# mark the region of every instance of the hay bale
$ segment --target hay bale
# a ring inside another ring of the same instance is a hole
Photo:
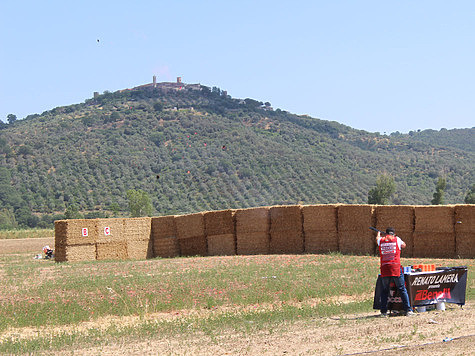
[[[338,231],[338,243],[340,252],[344,254],[369,255],[374,255],[376,251],[376,244],[375,237],[372,232],[373,231],[369,230],[349,231]]]
[[[374,207],[371,205],[340,205],[337,207],[338,225],[338,231],[361,231],[368,230],[371,225],[372,227],[374,222],[373,217],[373,211]]]
[[[97,238],[97,242],[104,243],[112,241],[125,241],[124,230],[124,218],[105,218],[103,219],[94,219],[96,220],[98,236]]]
[[[302,217],[301,206],[297,205],[293,205],[291,206],[274,206],[269,209],[270,217],[270,231],[284,231],[295,230],[301,232],[303,228],[302,225]]]
[[[63,262],[68,261],[72,262],[81,261],[92,261],[96,259],[96,246],[93,244],[87,244],[83,245],[63,245],[63,248],[59,250],[55,250],[55,262]]]
[[[304,241],[302,232],[297,230],[289,230],[285,231],[273,231],[270,235],[269,250],[271,254],[295,254],[304,252]]]
[[[270,223],[269,208],[267,207],[260,207],[258,208],[240,209],[235,211],[236,229],[236,233],[269,232]]]
[[[269,233],[265,231],[259,232],[242,232],[236,234],[236,242],[237,254],[242,255],[269,254],[269,243],[270,239],[269,237]]]
[[[338,232],[334,231],[309,230],[311,231],[305,231],[304,241],[305,243],[305,253],[322,253],[335,252],[339,251],[338,244]]]
[[[456,232],[455,240],[456,242],[456,258],[475,258],[475,236],[474,232]]]
[[[176,231],[175,216],[162,216],[160,217],[153,217],[151,220],[151,232],[153,240],[162,239],[167,239],[171,237],[176,237]]]
[[[475,204],[467,205],[456,205],[454,209],[455,221],[455,229],[456,233],[467,233],[475,231]]]
[[[337,232],[337,210],[336,205],[308,205],[302,207],[303,225],[304,231],[330,231]]]
[[[220,211],[212,211],[204,213],[205,232],[207,236],[218,235],[230,234],[234,234],[235,229],[234,226],[234,217],[233,210],[224,210]]]
[[[229,255],[236,255],[236,246],[234,234],[222,234],[220,235],[215,235],[207,236],[208,254],[212,256]]]
[[[396,235],[400,237],[406,244],[405,248],[401,250],[401,257],[407,258],[415,256],[414,255],[414,242],[413,231],[396,231]]]
[[[124,219],[124,236],[127,241],[147,241],[151,240],[151,217],[140,217],[138,218],[134,218]]]
[[[426,233],[428,232],[441,233],[446,232],[451,234],[454,230],[454,206],[415,206],[414,210],[415,216],[415,226],[414,231]]]
[[[413,253],[414,257],[446,258],[453,258],[456,256],[455,239],[455,233],[437,232],[414,232],[413,239],[414,248],[413,249]]]
[[[153,244],[151,239],[147,240],[127,240],[127,255],[129,259],[148,259],[153,257]]]
[[[394,227],[397,235],[399,231],[414,231],[414,206],[404,206],[388,205],[386,206],[376,206],[373,213],[375,217],[376,223],[376,227],[380,230],[385,231],[387,227]]]
[[[127,243],[124,241],[110,241],[108,242],[98,242],[96,245],[96,260],[125,260],[127,257]]]
[[[176,257],[180,256],[180,252],[178,240],[175,236],[173,236],[166,238],[161,238],[153,240],[153,245],[154,257],[161,257],[165,258]]]
[[[54,221],[54,225],[55,229],[54,233],[55,235],[55,244],[62,245],[66,245],[67,227],[68,223],[67,220],[56,220],[58,221]]]
[[[175,220],[177,233],[177,239],[185,239],[197,237],[201,237],[204,239],[205,234],[203,213],[197,213],[193,214],[190,214],[178,216],[175,216]]]
[[[180,250],[182,256],[196,256],[198,255],[203,256],[207,256],[207,243],[206,238],[203,234],[202,236],[198,236],[178,239],[179,246]]]
[[[94,244],[98,238],[97,223],[96,219],[70,219],[68,220],[61,220],[55,221],[55,241],[58,240],[58,243],[62,243],[65,245],[79,245]]]

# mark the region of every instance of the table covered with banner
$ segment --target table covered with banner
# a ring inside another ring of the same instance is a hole
[[[411,308],[431,305],[443,302],[464,305],[465,301],[467,277],[468,270],[466,266],[458,267],[438,267],[435,271],[417,272],[407,272],[404,274],[406,287],[409,297]],[[390,283],[390,292],[388,298],[388,310],[403,310],[401,297],[393,282]],[[375,290],[373,306],[374,309],[380,309],[380,304],[382,285],[380,276],[378,276]]]

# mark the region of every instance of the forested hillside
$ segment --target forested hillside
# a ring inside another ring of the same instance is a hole
[[[366,203],[369,191],[380,174],[387,173],[394,177],[397,187],[391,203],[400,204],[430,204],[438,176],[445,177],[447,182],[445,203],[462,203],[467,192],[475,180],[475,129],[412,132],[408,134],[394,133],[388,136],[353,129],[337,123],[292,114],[251,99],[232,99],[217,88],[163,92],[157,89],[129,90],[104,94],[80,104],[62,107],[4,125],[0,131],[0,199],[3,217],[13,214],[21,225],[35,225],[40,221],[30,214],[50,216],[42,222],[49,223],[55,213],[63,213],[68,205],[75,203],[82,212],[92,217],[117,211],[121,214],[128,212],[126,190],[141,189],[148,193],[152,200],[155,215],[175,214],[207,210],[281,204],[352,203]]]

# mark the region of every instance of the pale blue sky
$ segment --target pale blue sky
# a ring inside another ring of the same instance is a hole
[[[250,98],[271,102],[274,107],[291,112],[339,122],[358,129],[390,133],[396,131],[406,132],[419,129],[462,128],[475,126],[475,1],[275,1],[90,1],[42,1],[1,0],[0,7],[0,118],[4,121],[10,112],[20,118],[60,106],[79,103],[92,96],[94,91],[114,91],[150,82],[154,73],[160,81],[174,81],[178,75],[186,82],[220,87],[236,98]]]

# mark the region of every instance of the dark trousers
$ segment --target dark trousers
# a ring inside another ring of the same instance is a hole
[[[388,299],[391,279],[395,283],[396,287],[399,291],[399,293],[402,299],[403,307],[406,312],[411,310],[409,298],[405,285],[404,275],[401,270],[400,276],[381,277],[382,286],[381,299],[381,308],[380,306],[381,313],[387,312]]]

